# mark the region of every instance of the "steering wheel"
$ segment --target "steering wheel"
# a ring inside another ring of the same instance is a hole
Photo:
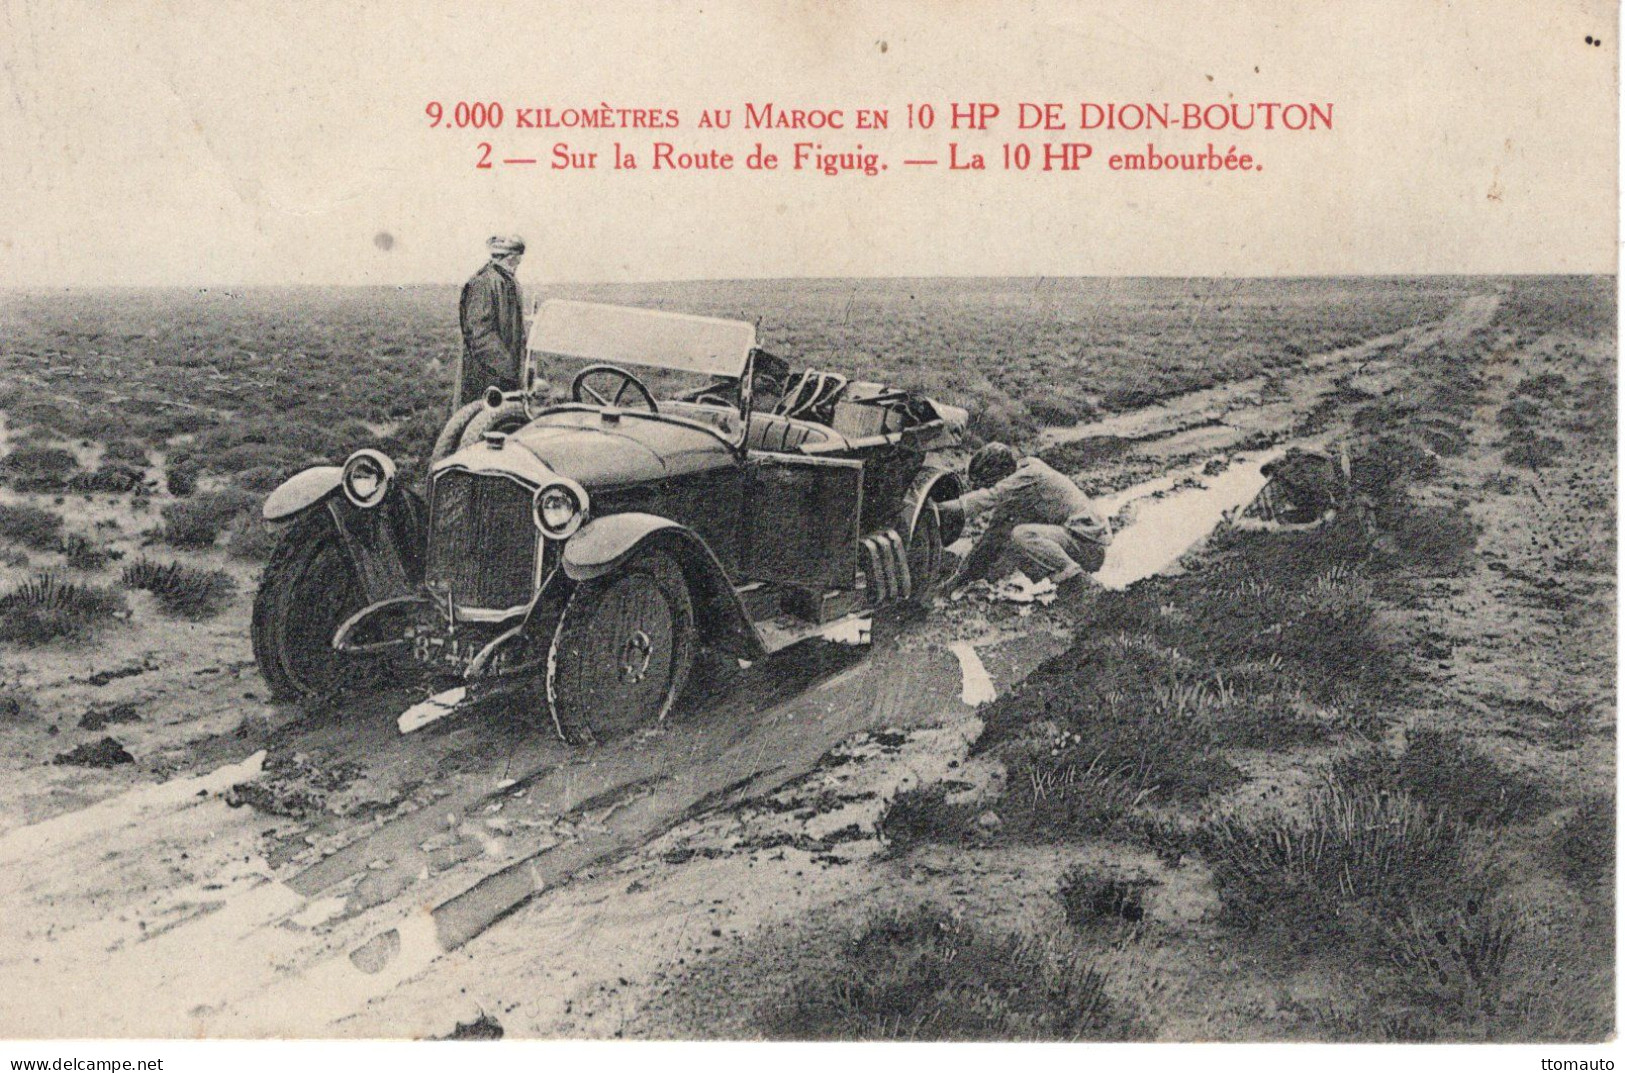
[[[596,364],[582,369],[574,378],[571,385],[571,396],[574,402],[585,402],[587,395],[600,406],[620,408],[624,394],[633,387],[650,413],[659,413],[658,406],[650,390],[639,378],[617,366],[606,364]],[[597,375],[611,376],[619,380],[611,398],[587,383],[587,379]]]

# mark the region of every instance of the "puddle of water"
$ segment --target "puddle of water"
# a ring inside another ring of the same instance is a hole
[[[127,827],[151,821],[154,811],[180,809],[225,791],[237,783],[259,776],[266,754],[262,749],[238,764],[228,765],[201,776],[173,779],[163,783],[141,786],[83,809],[65,814],[0,835],[0,864],[12,864]]]
[[[1267,483],[1260,468],[1282,452],[1277,449],[1247,461],[1237,461],[1224,473],[1204,480],[1205,484],[1145,504],[1132,523],[1115,536],[1096,579],[1104,588],[1119,590],[1165,570],[1221,523],[1225,512],[1250,502]]]
[[[996,690],[989,674],[976,651],[968,642],[960,641],[949,646],[959,662],[962,682],[960,697],[965,706],[976,707],[996,700]]]
[[[1097,497],[1095,503],[1098,510],[1107,517],[1113,516],[1129,503],[1142,499],[1146,499],[1171,491],[1183,481],[1200,475],[1201,469],[1200,464],[1175,470],[1153,479],[1130,486],[1116,492]]]

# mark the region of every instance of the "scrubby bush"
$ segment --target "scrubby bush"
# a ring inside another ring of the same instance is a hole
[[[80,469],[77,457],[65,448],[29,445],[15,448],[0,461],[0,475],[21,491],[57,491],[67,488],[71,479]]]
[[[49,435],[71,435],[63,430],[68,421],[67,415],[59,405],[51,401],[37,398],[19,397],[7,402],[5,407],[9,421],[14,427],[38,429]]]
[[[29,723],[36,719],[38,714],[38,703],[32,694],[13,684],[0,682],[0,726],[15,726]]]
[[[1585,799],[1563,823],[1553,847],[1559,869],[1570,884],[1583,894],[1592,896],[1609,895],[1613,891],[1616,853],[1616,807],[1613,797],[1598,795]]]
[[[144,469],[124,461],[105,461],[94,471],[75,474],[69,481],[69,487],[72,491],[86,493],[121,494],[136,491],[144,487],[146,478]]]
[[[198,467],[191,463],[172,463],[166,469],[166,488],[171,495],[181,498],[191,496],[196,490],[199,473]]]
[[[1462,424],[1441,416],[1436,416],[1420,423],[1413,433],[1439,458],[1454,458],[1464,455],[1471,442],[1467,428]]]
[[[1392,431],[1393,421],[1391,414],[1383,408],[1373,407],[1356,414],[1354,423],[1357,430],[1364,430],[1368,425],[1370,433],[1357,444],[1351,460],[1351,486],[1353,493],[1381,507],[1405,495],[1410,483],[1434,480],[1442,468],[1436,453],[1422,441]]]
[[[972,411],[968,425],[968,435],[973,442],[980,443],[995,441],[1010,443],[1022,443],[1037,430],[1037,423],[1025,405],[1013,402],[995,402]]]
[[[1112,388],[1104,392],[1101,399],[1101,408],[1110,413],[1118,413],[1150,406],[1159,400],[1159,395],[1153,390],[1141,383]]]
[[[113,440],[105,445],[103,453],[103,461],[118,461],[128,463],[140,469],[150,465],[150,459],[145,446],[126,440]]]
[[[1481,890],[1470,890],[1432,905],[1407,907],[1378,922],[1394,999],[1432,1038],[1523,1038],[1523,1033],[1496,1024],[1495,1017],[1501,1011],[1510,955],[1529,929],[1529,913],[1492,898]]]
[[[982,932],[935,906],[921,906],[874,917],[857,936],[837,941],[834,951],[805,950],[798,977],[786,994],[763,1006],[757,1015],[760,1028],[769,1038],[864,1040],[1064,1040],[1137,1038],[1146,1034],[1142,1025],[1118,1012],[1106,993],[1106,978],[1069,951],[1033,937]]]
[[[302,451],[294,444],[285,443],[244,443],[225,449],[214,455],[205,455],[206,467],[213,473],[233,475],[262,470],[281,472],[297,470],[308,456],[308,452]]]
[[[226,538],[226,548],[232,556],[242,559],[260,561],[268,559],[275,547],[277,538],[270,525],[260,515],[258,511],[246,511],[237,515],[228,526]]]
[[[55,574],[43,573],[0,596],[0,642],[29,646],[64,640],[76,641],[88,638],[99,628],[128,609],[122,596],[105,588],[62,582]]]
[[[1560,372],[1548,371],[1523,379],[1512,391],[1513,396],[1527,396],[1550,401],[1561,398],[1568,386],[1567,380]]]
[[[1560,459],[1565,451],[1562,441],[1554,437],[1529,434],[1515,434],[1508,437],[1503,448],[1502,456],[1505,464],[1536,470],[1548,468]]]
[[[60,543],[63,524],[63,518],[53,511],[25,504],[0,504],[0,539],[38,550],[55,550]]]
[[[1512,398],[1497,412],[1496,419],[1498,424],[1510,430],[1528,430],[1540,424],[1544,418],[1544,412],[1540,406],[1526,398]]]
[[[1382,563],[1390,568],[1414,572],[1425,577],[1455,576],[1472,567],[1475,561],[1473,556],[1479,537],[1479,526],[1465,510],[1450,504],[1421,505],[1411,504],[1402,510],[1390,512],[1384,520]]]
[[[1313,796],[1302,812],[1210,820],[1195,831],[1191,842],[1209,866],[1223,906],[1223,918],[1240,929],[1266,934],[1303,955],[1339,959],[1358,970],[1370,989],[1362,1016],[1368,1022],[1405,1027],[1383,1034],[1408,1038],[1479,1038],[1507,1033],[1498,1023],[1512,950],[1527,930],[1527,914],[1494,896],[1501,887],[1483,847],[1461,821],[1402,792],[1345,787],[1335,780]]]
[[[1137,631],[1105,607],[1126,611],[1135,621],[1149,623],[1161,617],[1146,593],[1105,595],[1095,613],[1112,624],[1097,631],[1086,623],[1074,648],[1040,666],[1023,684],[985,710],[985,731],[976,746],[980,751],[999,746],[1009,772],[1002,807],[1019,827],[1027,822],[1076,834],[1097,834],[1126,808],[1146,799],[1189,802],[1236,784],[1241,776],[1216,748],[1223,724],[1220,710],[1235,700],[1180,676],[1186,657],[1160,643],[1153,630]]]
[[[273,491],[295,472],[297,468],[264,466],[246,470],[236,474],[232,480],[232,487],[262,496]]]
[[[1064,473],[1075,473],[1119,459],[1133,451],[1135,445],[1133,440],[1119,436],[1090,436],[1052,447],[1042,452],[1040,457],[1051,466]]]
[[[1351,909],[1359,908],[1372,915],[1398,919],[1407,908],[1439,898],[1461,883],[1467,830],[1458,820],[1430,810],[1409,796],[1368,789],[1348,790],[1335,782],[1314,795],[1301,812],[1270,814],[1261,818],[1224,817],[1210,821],[1194,833],[1194,845],[1209,865],[1229,921],[1250,931],[1269,926],[1290,928],[1301,942],[1309,943],[1348,931]]]
[[[157,535],[158,540],[178,548],[193,549],[212,547],[225,529],[239,516],[254,509],[259,501],[253,494],[236,489],[229,489],[168,504],[162,510],[163,524]]]
[[[1339,784],[1390,794],[1405,793],[1434,811],[1473,824],[1493,826],[1526,822],[1551,808],[1550,796],[1533,780],[1504,769],[1455,734],[1425,728],[1409,733],[1405,750],[1398,757],[1376,748],[1353,753],[1337,762],[1332,770]]]
[[[1193,800],[1240,783],[1240,773],[1221,756],[1199,744],[1192,747],[1174,746],[1155,756],[1150,748],[1158,735],[1149,719],[1135,723],[1117,723],[1098,738],[1082,743],[1063,734],[1054,749],[1011,750],[1006,791],[998,806],[1010,835],[1041,840],[1094,837],[1106,834],[1135,808],[1149,801]],[[1164,723],[1159,731],[1164,741],[1177,740],[1180,734]]]
[[[1364,553],[1326,530],[1285,538],[1248,533],[1219,540],[1218,560],[1198,576],[1148,580],[1125,592],[1104,592],[1081,611],[1077,640],[1069,651],[1042,665],[1027,681],[987,709],[980,749],[1020,736],[1024,728],[1049,722],[1077,738],[1082,753],[1073,766],[1087,769],[1096,754],[1105,755],[1108,771],[1148,755],[1148,775],[1160,795],[1188,801],[1229,783],[1218,750],[1233,746],[1282,747],[1324,737],[1332,728],[1310,702],[1316,699],[1339,701],[1366,685],[1391,686],[1396,654],[1377,623],[1373,587],[1348,561]]]
[[[1149,881],[1127,881],[1115,875],[1103,875],[1086,867],[1074,867],[1065,873],[1057,890],[1057,896],[1067,923],[1082,929],[1096,924],[1122,922],[1137,923],[1144,919],[1143,891]]]
[[[69,534],[62,539],[59,549],[66,559],[68,566],[78,570],[93,571],[104,568],[111,559],[122,557],[122,553],[116,552],[106,546],[80,534]]]
[[[943,843],[957,843],[967,838],[974,829],[975,808],[964,804],[949,804],[946,800],[947,788],[939,783],[899,792],[888,805],[880,817],[878,832],[893,854],[901,854],[920,844]]]
[[[1042,425],[1072,426],[1091,415],[1091,408],[1081,402],[1057,396],[1031,400],[1028,404],[1028,409],[1034,421]]]
[[[204,619],[218,614],[236,592],[236,586],[229,574],[218,570],[202,570],[175,561],[162,565],[144,557],[124,568],[121,581],[126,587],[150,591],[166,613],[191,619]]]

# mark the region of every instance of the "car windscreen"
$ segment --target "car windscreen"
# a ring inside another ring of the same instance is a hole
[[[610,366],[631,375],[647,387],[656,400],[687,399],[691,401],[709,395],[709,401],[738,405],[737,377],[724,377],[636,362],[613,362],[532,352],[535,376],[549,383],[551,396],[556,399],[570,397],[571,387],[577,376],[586,370]],[[642,406],[640,394],[635,386],[629,387],[614,373],[602,372],[587,376],[585,386],[592,388],[602,399],[596,397],[590,392],[583,392],[580,401],[627,407]]]
[[[755,327],[748,323],[649,309],[552,299],[540,306],[529,328],[528,345],[535,374],[551,383],[555,396],[568,392],[577,374],[595,365],[609,365],[626,371],[647,386],[656,399],[695,398],[705,395],[737,401],[737,382],[755,345]],[[635,387],[626,387],[611,374],[594,375],[591,383],[610,405],[637,405],[640,396]],[[582,401],[598,402],[587,393]]]
[[[712,377],[739,377],[755,344],[755,327],[749,323],[632,307],[611,306],[578,301],[550,300],[539,309],[529,328],[528,347],[537,356],[628,366],[634,365]]]

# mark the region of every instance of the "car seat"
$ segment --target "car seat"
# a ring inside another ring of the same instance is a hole
[[[821,446],[835,444],[843,439],[828,428],[805,421],[770,413],[752,413],[746,439],[747,449],[778,453],[796,452],[807,446]]]

